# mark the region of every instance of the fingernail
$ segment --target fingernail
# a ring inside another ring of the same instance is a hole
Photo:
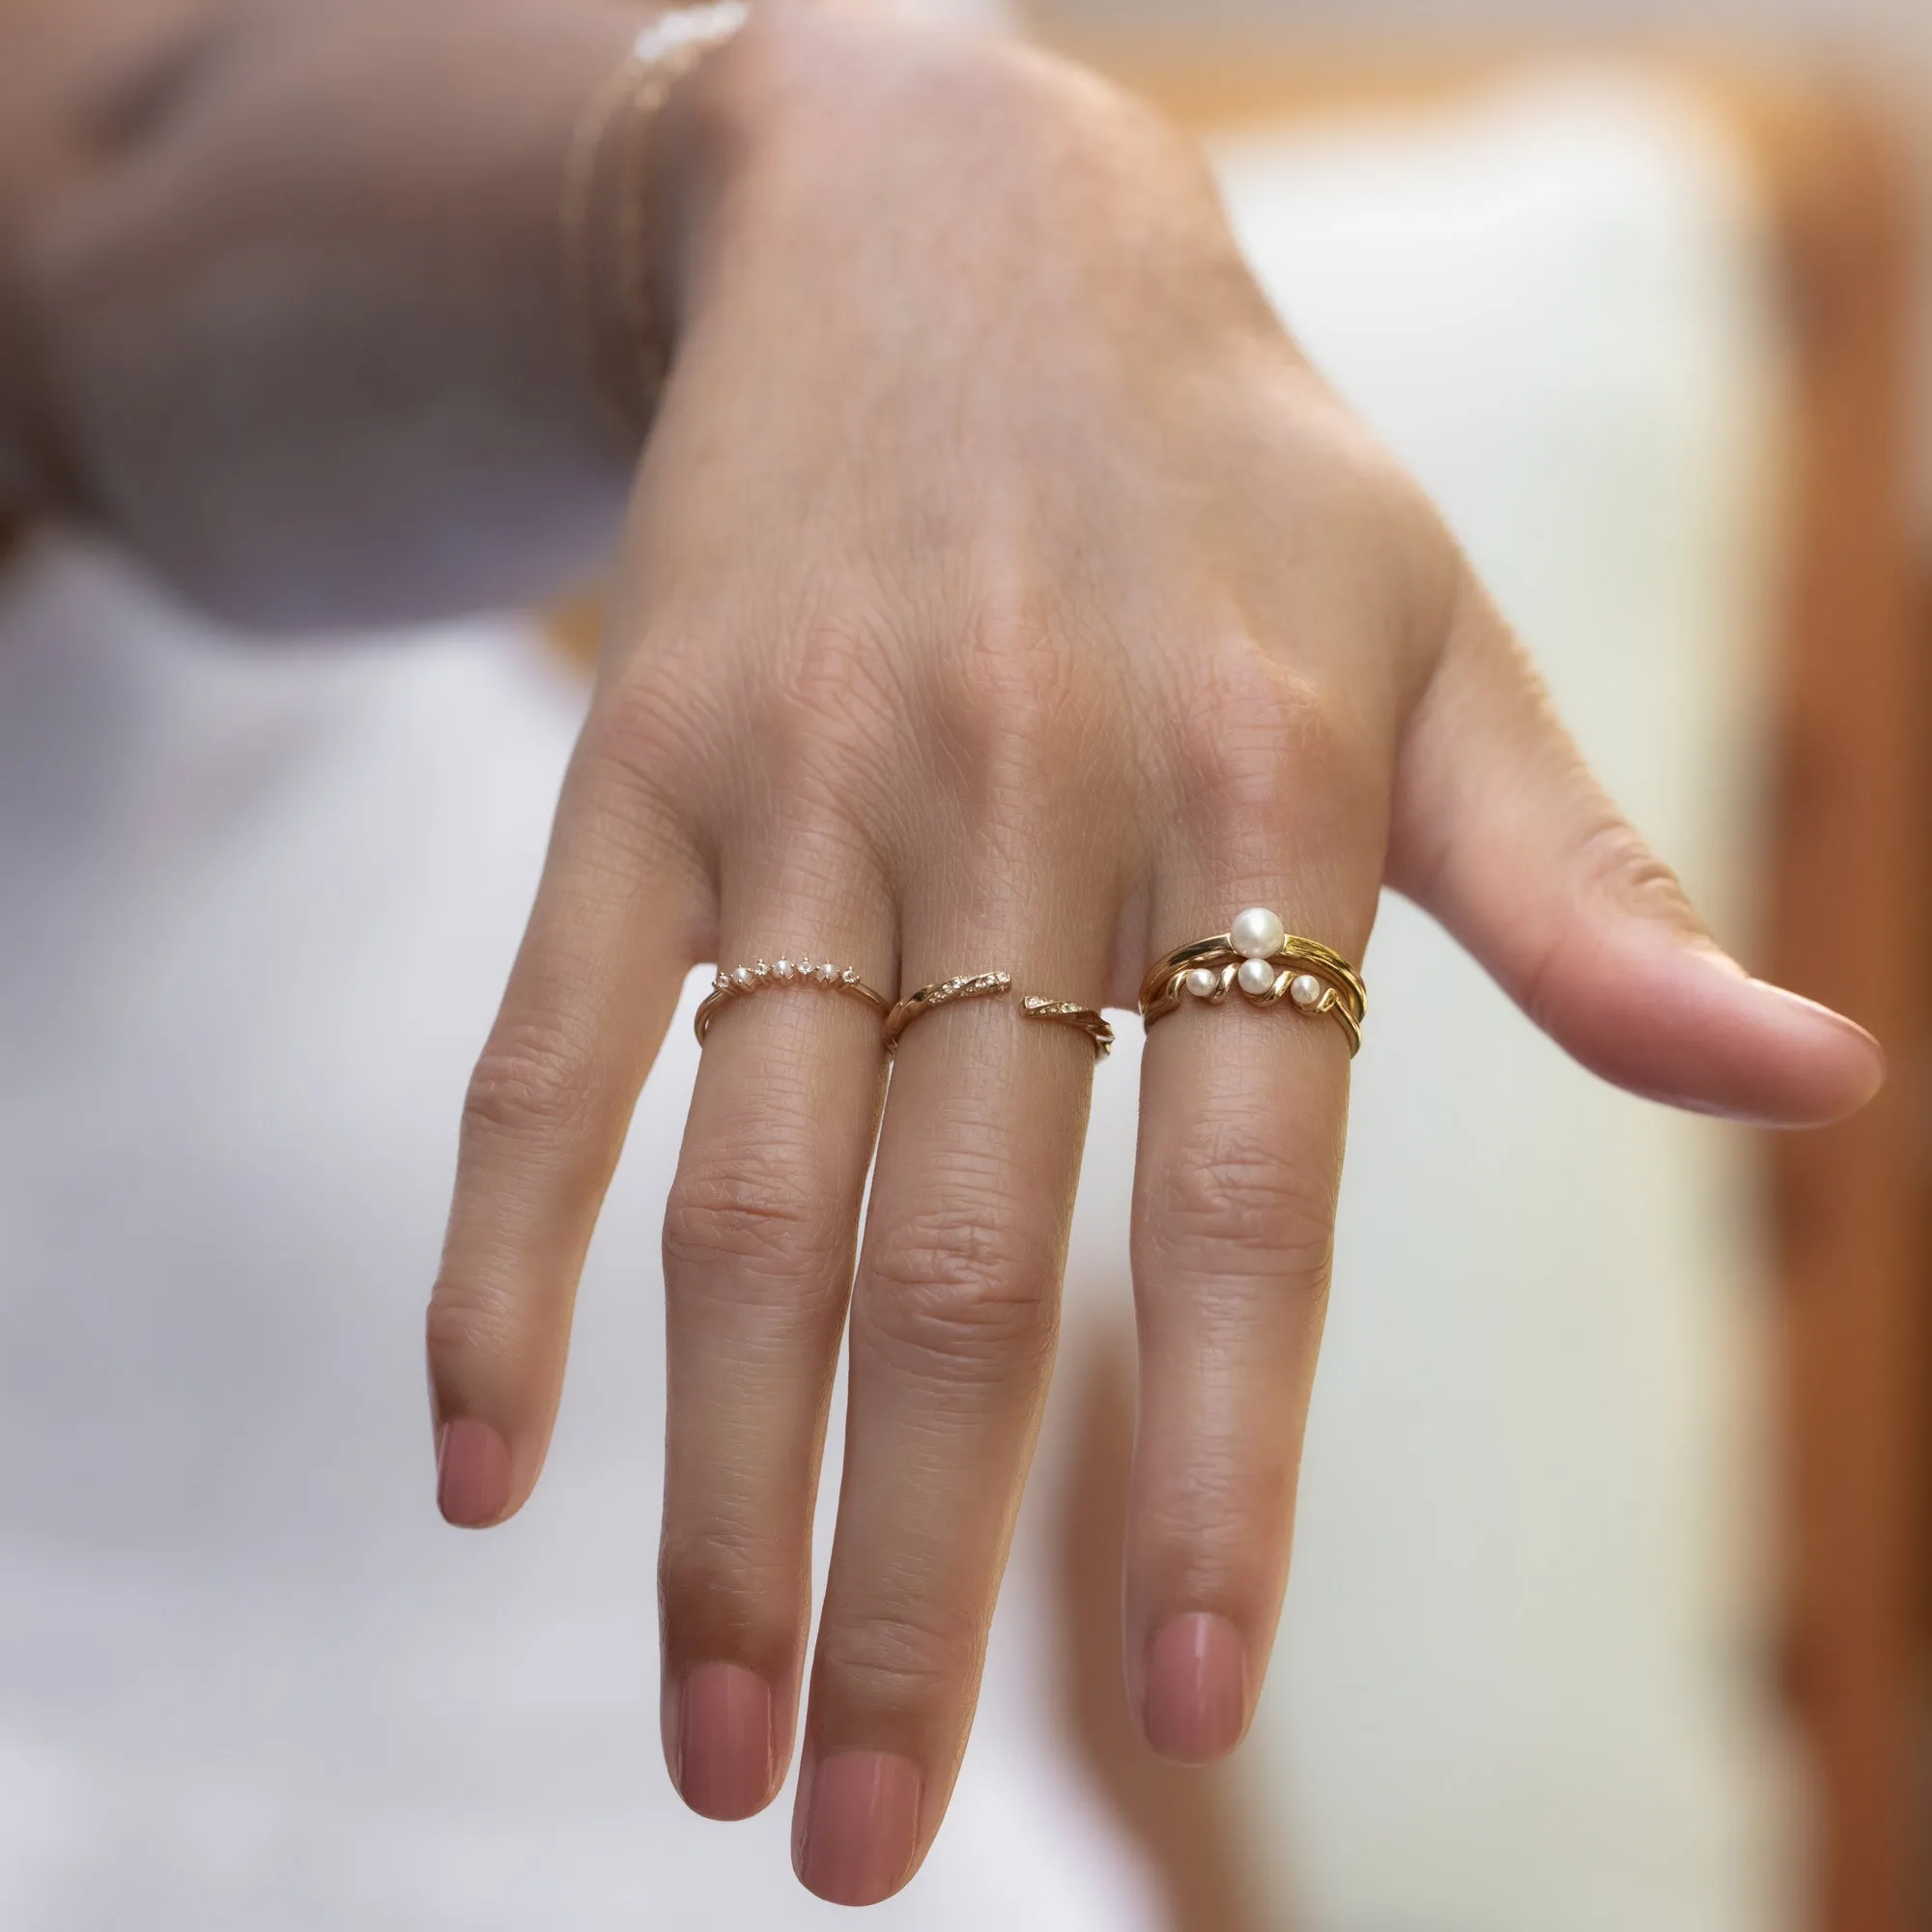
[[[1701,945],[1689,951],[1731,985],[1744,982],[1760,1003],[1760,1012],[1774,1016],[1782,1037],[1783,1063],[1778,1089],[1769,1104],[1750,1105],[1752,1094],[1740,1107],[1723,1106],[1720,1110],[1775,1125],[1818,1124],[1855,1112],[1878,1094],[1888,1078],[1885,1049],[1872,1034],[1840,1011],[1774,982],[1756,978],[1715,945]]]
[[[884,1753],[852,1752],[819,1759],[812,1774],[804,1839],[798,1860],[798,1876],[810,1890],[830,1902],[850,1906],[873,1905],[891,1896],[907,1878],[916,1850],[922,1784],[919,1769],[906,1758]]]
[[[1155,1634],[1147,1652],[1143,1724],[1150,1744],[1162,1755],[1181,1762],[1204,1763],[1223,1756],[1240,1741],[1246,1721],[1246,1659],[1239,1634],[1224,1617],[1207,1613],[1191,1613],[1172,1619]]]
[[[696,1666],[684,1680],[680,1702],[677,1782],[686,1804],[705,1818],[738,1821],[757,1813],[770,1797],[773,1767],[772,1728],[773,1699],[769,1688],[755,1673],[732,1662],[713,1662]]]
[[[438,1435],[438,1505],[444,1519],[455,1527],[483,1527],[497,1520],[509,1505],[510,1459],[507,1443],[490,1425],[471,1419],[459,1419],[443,1424]]]

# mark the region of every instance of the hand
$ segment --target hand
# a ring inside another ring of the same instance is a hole
[[[602,669],[526,939],[468,1100],[453,1220],[428,1325],[445,1514],[465,1524],[500,1521],[535,1484],[558,1397],[575,1280],[634,1102],[691,965],[809,952],[889,991],[994,967],[1043,995],[1127,1007],[1151,959],[1257,903],[1359,961],[1385,881],[1421,901],[1587,1066],[1640,1093],[1741,1118],[1802,1124],[1856,1108],[1882,1078],[1866,1035],[1734,967],[1580,764],[1524,659],[1431,509],[1296,355],[1242,269],[1199,159],[1133,103],[1046,60],[786,9],[707,62],[674,105],[682,213],[676,361],[639,476]],[[783,1775],[803,1676],[812,1501],[836,1354],[849,1315],[851,1387],[843,1489],[805,1731],[796,1858],[815,1892],[863,1904],[903,1884],[938,1827],[964,1748],[989,1617],[1042,1400],[1093,1065],[1086,1039],[986,1000],[930,1014],[905,1036],[888,1098],[876,1019],[851,1001],[784,991],[728,1005],[709,1036],[665,1230],[670,1394],[662,1572],[666,1751],[687,1800],[717,1817],[755,1811]],[[1132,1244],[1143,1366],[1125,1583],[1129,1692],[1156,1747],[1188,1760],[1226,1752],[1251,1717],[1282,1597],[1302,1428],[1325,1297],[1350,1068],[1340,1029],[1234,1003],[1166,1019],[1147,1043]],[[857,1221],[876,1132],[878,1160],[862,1247]]]

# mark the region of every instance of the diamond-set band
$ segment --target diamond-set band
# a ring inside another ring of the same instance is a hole
[[[893,1007],[884,1024],[884,1041],[889,1054],[895,1052],[902,1034],[916,1020],[938,1008],[961,1000],[1007,996],[1014,985],[1010,973],[1000,971],[953,978],[923,987]],[[1072,1003],[1027,996],[1021,1002],[1021,1014],[1028,1019],[1071,1027],[1086,1034],[1094,1047],[1096,1060],[1105,1059],[1115,1041],[1112,1027],[1097,1010]]]
[[[715,1015],[730,1002],[773,987],[805,986],[839,993],[862,1002],[883,1018],[891,1011],[891,1002],[865,982],[855,969],[803,957],[795,961],[783,954],[771,963],[761,958],[753,963],[716,972],[711,990],[696,1009],[694,1026],[700,1045],[704,1043]]]
[[[1227,931],[1173,950],[1153,965],[1143,983],[1138,1007],[1148,1028],[1190,1000],[1220,1007],[1237,990],[1249,1004],[1265,1007],[1284,1004],[1310,1017],[1331,1016],[1346,1036],[1351,1057],[1359,1049],[1366,1009],[1366,987],[1354,967],[1338,953],[1316,941],[1288,933],[1280,917],[1268,908],[1253,907],[1239,913]]]

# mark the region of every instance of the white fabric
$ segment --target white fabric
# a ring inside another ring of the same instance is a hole
[[[421,1364],[421,1316],[446,1208],[457,1106],[525,916],[579,698],[515,626],[300,651],[212,641],[97,559],[61,554],[0,589],[0,1446],[13,1476],[0,1496],[0,1924],[23,1932],[632,1932],[640,1925],[780,1928],[838,1921],[791,1878],[788,1795],[753,1825],[723,1827],[688,1815],[668,1786],[658,1740],[654,1565],[663,1409],[657,1224],[696,1057],[683,1017],[653,1078],[588,1270],[565,1410],[543,1489],[524,1518],[480,1538],[437,1522]],[[1061,1747],[1026,1575],[994,1647],[986,1703],[948,1831],[919,1881],[878,1922],[924,1928],[1152,1928],[1147,1889]]]

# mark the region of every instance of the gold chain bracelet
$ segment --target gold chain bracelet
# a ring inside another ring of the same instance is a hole
[[[643,157],[650,125],[678,81],[707,53],[734,36],[751,16],[743,0],[719,0],[719,4],[672,8],[653,18],[638,35],[628,55],[592,97],[576,124],[566,158],[559,228],[572,332],[580,359],[604,404],[630,437],[641,436],[668,359],[665,331],[651,294],[644,219]],[[615,228],[617,312],[626,347],[613,358],[598,293],[604,283],[593,256],[592,227],[601,165],[613,129],[617,130],[621,173]]]

